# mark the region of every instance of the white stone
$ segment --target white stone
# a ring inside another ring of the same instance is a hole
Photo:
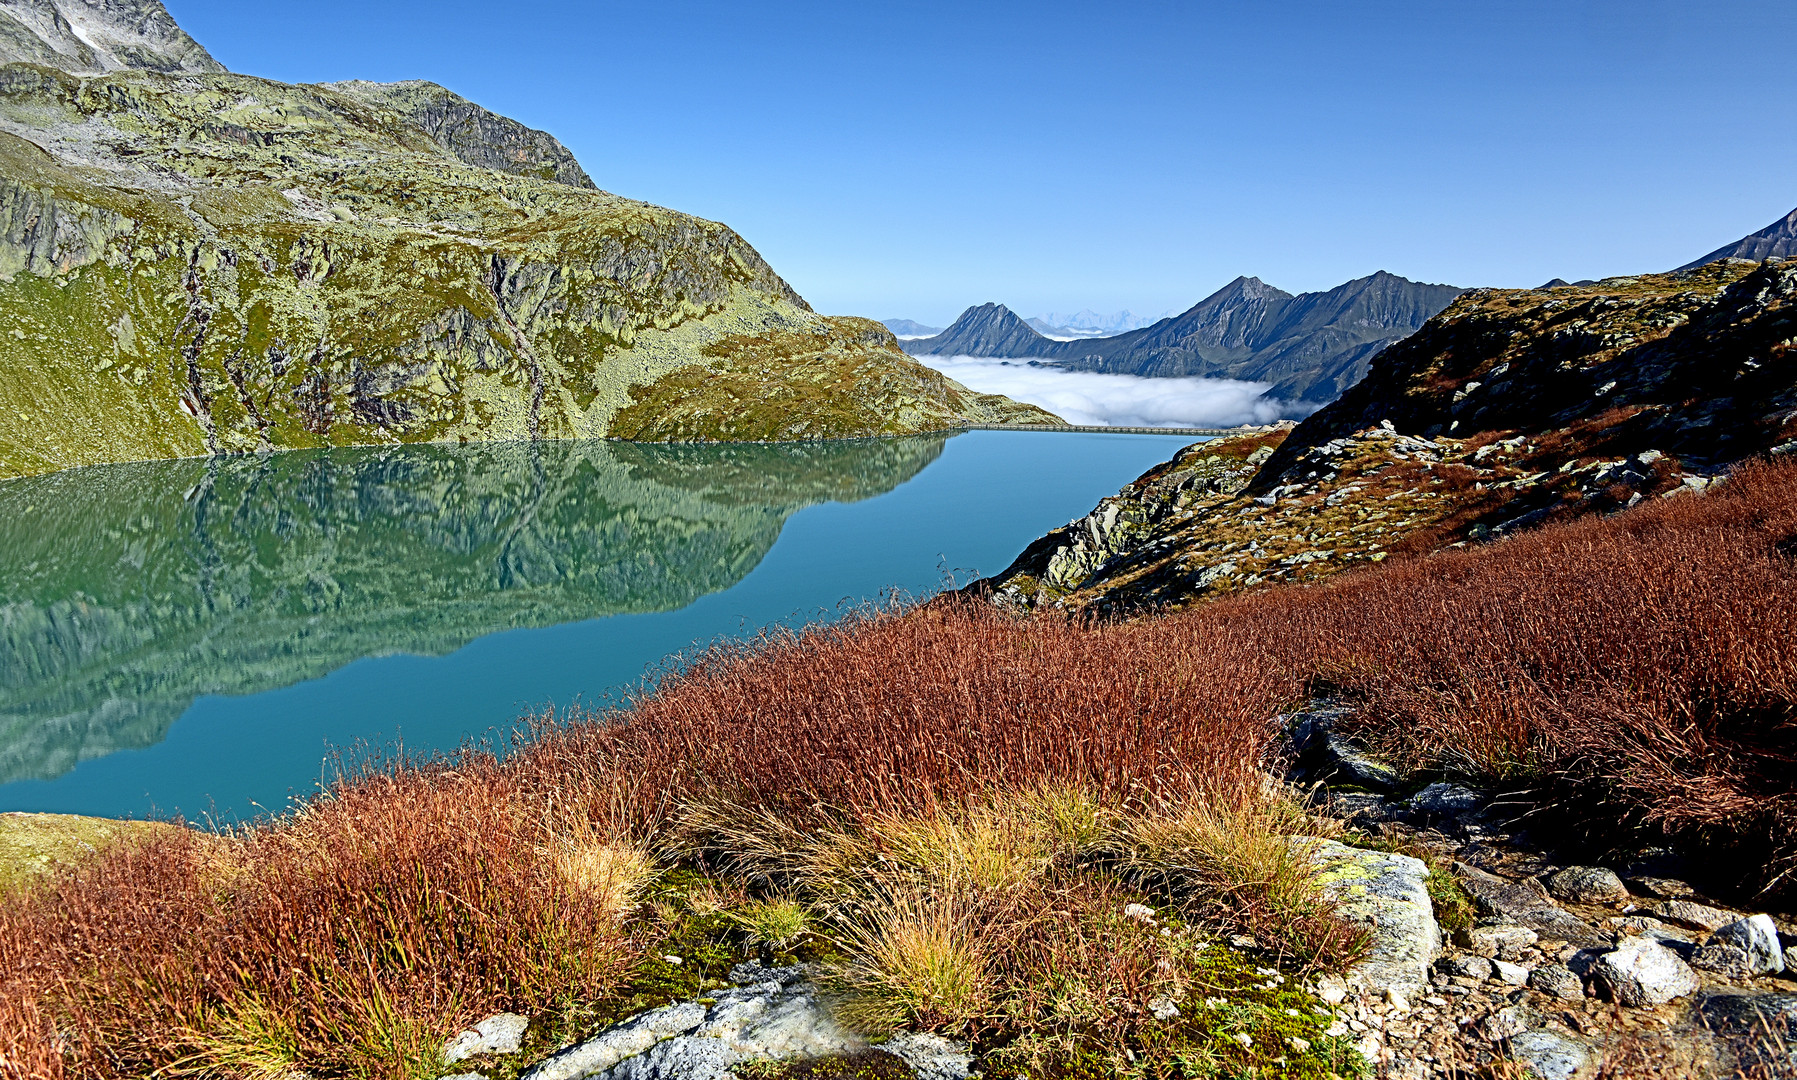
[[[528,1025],[527,1017],[511,1013],[500,1013],[486,1018],[460,1033],[445,1046],[443,1057],[445,1062],[452,1064],[477,1055],[490,1054],[512,1054],[518,1052]]]
[[[1768,914],[1757,914],[1722,926],[1711,935],[1708,945],[1731,945],[1741,950],[1747,957],[1752,974],[1778,974],[1785,969],[1785,959],[1777,928]]]
[[[1525,1064],[1542,1080],[1571,1080],[1594,1061],[1591,1049],[1583,1043],[1557,1032],[1545,1030],[1523,1031],[1510,1039],[1509,1048],[1514,1059]]]
[[[1522,965],[1516,964],[1501,960],[1492,960],[1496,980],[1511,986],[1522,986],[1528,983],[1530,969]]]
[[[1596,959],[1592,973],[1617,1003],[1627,1006],[1659,1005],[1692,993],[1699,987],[1695,974],[1676,954],[1657,942],[1643,938],[1624,939],[1615,950]]]

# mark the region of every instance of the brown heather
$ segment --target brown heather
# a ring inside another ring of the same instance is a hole
[[[1020,621],[953,599],[709,652],[620,715],[544,724],[504,763],[478,750],[419,766],[370,769],[290,817],[233,835],[173,834],[115,847],[11,899],[0,911],[0,1075],[21,1078],[201,1073],[277,1077],[301,1062],[315,1075],[404,1076],[428,1072],[442,1037],[497,1008],[568,1018],[608,995],[655,944],[632,913],[650,855],[725,878],[720,888],[808,905],[849,954],[838,973],[874,1023],[907,1019],[982,1036],[1007,1016],[1067,1016],[1067,997],[1036,1001],[1050,987],[1075,986],[1095,1002],[1080,1023],[1010,1032],[1029,1053],[1151,1046],[1134,1016],[1156,970],[1154,940],[1114,914],[1128,896],[1144,896],[1190,919],[1244,925],[1293,960],[1339,965],[1357,943],[1313,906],[1280,836],[1313,826],[1266,778],[1284,754],[1275,715],[1323,693],[1357,704],[1359,730],[1409,768],[1491,783],[1602,838],[1640,831],[1711,845],[1717,873],[1745,886],[1789,889],[1797,834],[1797,653],[1797,463],[1746,465],[1715,493],[1654,501],[1612,518],[1554,527],[1481,548],[1398,561],[1317,587],[1272,590],[1135,622],[1082,625],[1051,617]]]

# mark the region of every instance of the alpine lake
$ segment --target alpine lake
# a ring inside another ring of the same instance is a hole
[[[103,466],[0,482],[0,809],[231,822],[284,811],[357,759],[452,750],[474,739],[503,748],[522,717],[549,709],[610,709],[707,645],[779,625],[799,626],[999,572],[1028,545],[1191,442],[1191,436],[977,431],[927,437],[785,444],[666,445],[576,442],[328,450]]]

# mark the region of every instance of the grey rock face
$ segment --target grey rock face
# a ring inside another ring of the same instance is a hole
[[[1622,880],[1612,871],[1603,867],[1575,866],[1563,869],[1548,877],[1545,883],[1550,894],[1558,899],[1571,902],[1593,904],[1624,900],[1630,895]]]
[[[1480,909],[1533,929],[1543,936],[1576,943],[1590,943],[1599,940],[1595,931],[1575,916],[1559,908],[1549,899],[1524,885],[1517,884],[1457,861],[1452,871]]]
[[[1757,914],[1722,926],[1712,934],[1706,947],[1733,947],[1746,956],[1749,974],[1777,974],[1785,970],[1786,962],[1778,931],[1770,916],[1763,914]]]
[[[626,1059],[645,1053],[664,1041],[690,1032],[704,1023],[707,1013],[706,1007],[696,1002],[686,1002],[651,1011],[622,1022],[593,1039],[562,1051],[538,1063],[522,1074],[522,1080],[577,1080],[603,1074]]]
[[[1240,277],[1176,317],[1116,336],[1062,342],[1046,338],[998,304],[970,308],[939,337],[904,343],[911,353],[1052,359],[1072,369],[1156,377],[1192,376],[1242,379],[1274,383],[1268,397],[1316,402],[1328,401],[1364,376],[1373,356],[1447,307],[1462,290],[1450,286],[1421,284],[1382,271],[1321,293],[1290,294],[1251,277]]]
[[[501,1013],[483,1019],[471,1028],[460,1033],[445,1046],[444,1061],[452,1064],[480,1054],[512,1054],[518,1052],[528,1025],[527,1017],[511,1013]]]
[[[572,154],[553,136],[486,109],[434,83],[419,80],[385,83],[356,80],[325,84],[328,88],[397,112],[410,124],[424,131],[459,159],[469,164],[515,174],[534,176],[581,188],[597,189],[594,183]]]
[[[1695,1011],[1699,1020],[1724,1043],[1742,1075],[1787,1076],[1797,1075],[1797,994],[1720,992],[1707,995],[1699,1002]]]
[[[1462,786],[1446,783],[1435,783],[1427,786],[1410,799],[1412,808],[1423,813],[1439,815],[1457,815],[1476,811],[1483,802],[1482,796],[1477,792]]]
[[[1058,343],[1039,334],[1002,304],[988,303],[969,308],[948,328],[936,336],[904,341],[900,347],[914,355],[928,355],[1021,358],[1045,358],[1051,355]]]
[[[110,71],[137,69],[169,73],[219,73],[227,70],[176,24],[159,0],[0,0],[0,63],[36,63],[78,74],[98,74]]]
[[[1369,925],[1373,938],[1369,955],[1346,973],[1349,987],[1364,992],[1387,992],[1415,998],[1427,990],[1430,966],[1441,951],[1442,939],[1425,883],[1429,870],[1420,860],[1404,855],[1371,851],[1316,838],[1294,838],[1294,845],[1317,869],[1317,881],[1324,897],[1344,919]]]
[[[1632,1007],[1662,1004],[1693,993],[1698,987],[1696,976],[1676,954],[1657,942],[1643,938],[1626,939],[1613,951],[1598,958],[1592,967],[1594,977],[1619,1004]]]
[[[1688,269],[1725,259],[1738,258],[1757,261],[1797,255],[1797,208],[1790,213],[1767,227],[1732,244],[1726,245],[1681,268]]]

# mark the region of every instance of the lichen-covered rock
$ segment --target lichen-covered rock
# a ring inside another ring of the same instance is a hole
[[[1411,798],[1410,804],[1413,809],[1429,815],[1451,816],[1471,813],[1478,810],[1484,801],[1484,797],[1478,792],[1460,785],[1443,782],[1431,783]]]
[[[972,1073],[975,1059],[970,1046],[933,1033],[900,1032],[879,1045],[880,1049],[897,1057],[915,1072],[917,1080],[966,1080]]]
[[[1742,919],[1738,913],[1687,900],[1667,900],[1650,905],[1645,909],[1655,916],[1675,924],[1703,931],[1714,931]]]
[[[1528,973],[1527,985],[1548,995],[1562,1000],[1577,1001],[1584,997],[1584,981],[1567,967],[1559,964],[1539,966]]]
[[[1424,862],[1410,856],[1356,848],[1333,841],[1294,837],[1294,849],[1311,865],[1322,894],[1342,918],[1368,926],[1373,934],[1369,954],[1347,973],[1348,986],[1361,992],[1394,992],[1408,998],[1424,993],[1429,983],[1429,968],[1441,951],[1442,939],[1425,882],[1429,872]]]
[[[1543,1029],[1522,1031],[1509,1038],[1508,1047],[1513,1059],[1527,1065],[1540,1080],[1571,1080],[1595,1062],[1596,1056],[1591,1046],[1577,1039],[1557,1031]]]
[[[1337,732],[1334,725],[1349,714],[1350,710],[1334,706],[1320,705],[1282,719],[1287,727],[1293,748],[1297,755],[1297,772],[1303,780],[1354,784],[1380,791],[1388,791],[1399,784],[1400,777],[1396,770],[1370,752],[1358,742]]]

